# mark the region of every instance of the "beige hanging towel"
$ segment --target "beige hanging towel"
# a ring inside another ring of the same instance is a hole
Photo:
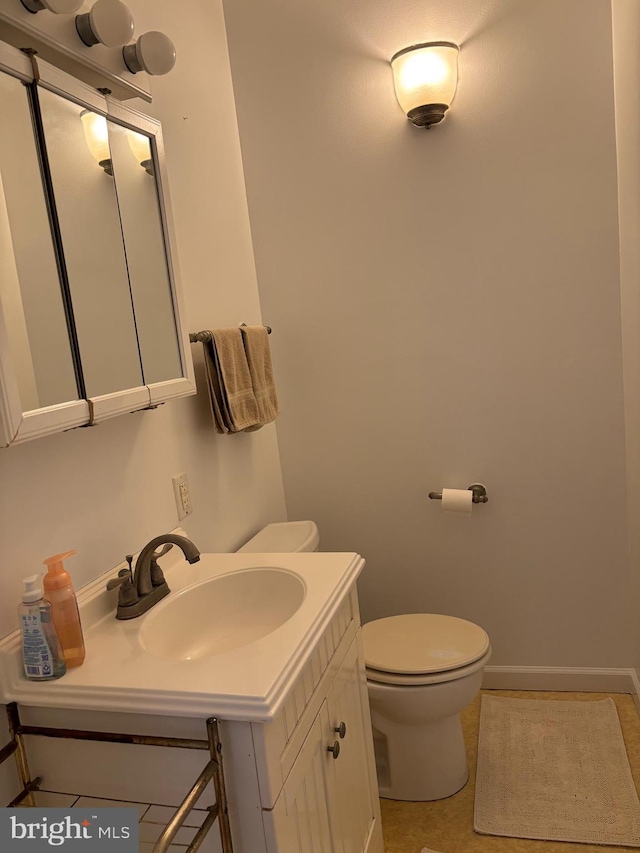
[[[217,356],[215,345],[212,340],[203,340],[204,362],[207,384],[215,431],[221,434],[225,434],[229,432],[228,422],[223,415],[223,407],[226,408],[226,403],[223,399],[219,376],[219,367],[217,361]]]
[[[218,433],[234,433],[260,425],[258,405],[254,394],[241,331],[237,328],[212,329],[211,340],[204,343],[206,370],[215,428]]]
[[[241,326],[240,330],[243,338],[251,379],[254,394],[257,404],[259,416],[259,424],[252,429],[257,429],[264,425],[273,421],[279,415],[279,406],[275,386],[267,328],[263,326]]]

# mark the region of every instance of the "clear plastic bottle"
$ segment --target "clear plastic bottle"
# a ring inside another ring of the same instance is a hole
[[[64,567],[63,560],[77,553],[73,550],[44,559],[44,564],[49,568],[44,577],[44,590],[46,597],[51,603],[53,620],[63,651],[67,668],[80,666],[85,661],[85,648],[77,601],[70,576]]]
[[[41,575],[33,575],[24,579],[22,602],[18,607],[22,644],[24,668],[27,679],[38,681],[56,679],[65,674],[66,666],[63,651],[53,622],[51,604],[43,598]]]

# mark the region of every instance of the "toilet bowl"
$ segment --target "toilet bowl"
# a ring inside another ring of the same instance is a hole
[[[379,790],[382,797],[401,800],[424,801],[442,799],[455,793],[467,783],[468,771],[460,713],[475,697],[480,689],[484,668],[492,655],[488,636],[482,628],[464,619],[438,614],[413,613],[375,620],[363,625],[363,640],[369,701],[371,709]],[[307,552],[318,550],[319,542],[318,528],[312,520],[269,524],[242,546],[238,551],[258,553]]]
[[[383,618],[363,625],[363,640],[380,796],[390,799],[424,801],[442,799],[455,793],[467,783],[468,769],[460,713],[475,697],[480,689],[484,668],[491,656],[489,638],[482,628],[466,620],[444,615],[418,613]]]

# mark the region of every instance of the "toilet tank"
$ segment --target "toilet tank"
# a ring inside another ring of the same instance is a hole
[[[295,552],[310,552],[318,550],[319,540],[319,532],[315,522],[308,520],[288,522],[274,523],[267,525],[241,547],[237,552],[262,553]]]

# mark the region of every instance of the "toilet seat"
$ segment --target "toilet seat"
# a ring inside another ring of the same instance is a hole
[[[490,645],[485,655],[473,663],[462,667],[428,674],[404,675],[374,669],[366,666],[366,677],[368,682],[373,682],[384,685],[392,685],[414,687],[426,686],[432,684],[440,684],[466,677],[482,669],[490,661],[492,650]]]
[[[445,682],[461,678],[482,668],[491,656],[489,637],[482,628],[466,620],[445,615],[416,613],[387,617],[363,625],[364,654],[368,680],[380,683],[414,686]]]

